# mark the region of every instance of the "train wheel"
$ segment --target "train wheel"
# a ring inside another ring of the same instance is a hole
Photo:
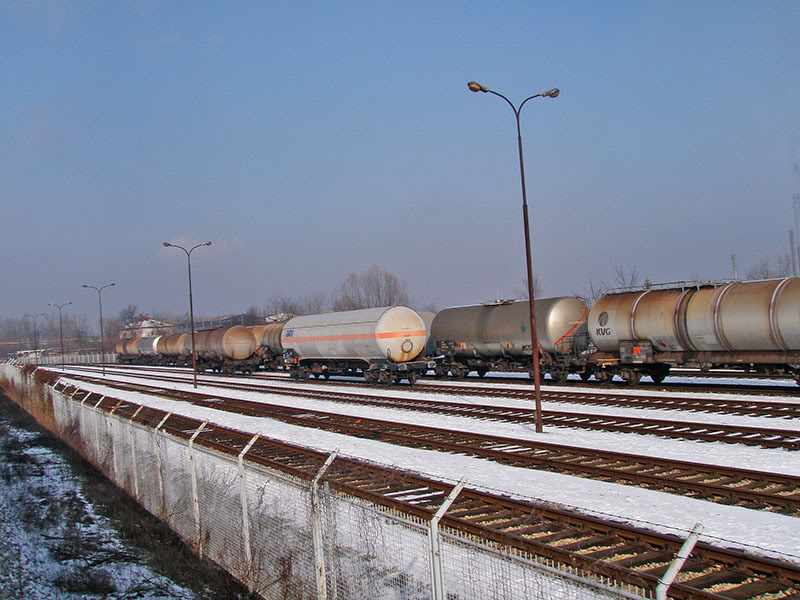
[[[627,369],[622,371],[621,376],[625,384],[630,385],[638,385],[641,379],[641,373],[632,369]]]
[[[326,371],[323,375],[325,380],[329,380],[330,378],[330,373],[329,373]]]
[[[550,377],[553,383],[560,384],[566,382],[568,375],[567,371],[561,370],[554,370],[549,372]]]
[[[438,366],[434,368],[434,376],[437,378],[442,378],[446,376],[447,374],[447,370],[442,367]]]
[[[602,384],[606,384],[610,383],[613,379],[614,375],[606,370],[601,370],[594,374],[598,382]]]
[[[417,373],[412,371],[408,375],[407,380],[408,378],[409,385],[413,385],[416,383],[417,379]]]
[[[466,369],[462,367],[458,366],[454,366],[450,368],[450,372],[453,377],[457,379],[462,379],[466,377],[467,373]]]
[[[389,385],[393,382],[393,378],[391,374],[386,371],[381,371],[378,375],[378,383],[382,385]]]
[[[362,372],[366,382],[372,384],[378,382],[378,373],[374,370],[366,370]]]
[[[579,375],[582,381],[587,381],[591,378],[592,374],[590,371],[584,371],[579,373]]]
[[[486,367],[480,367],[476,369],[477,376],[481,378],[484,378],[488,371]]]
[[[308,368],[304,367],[300,367],[299,371],[299,375],[298,378],[302,380],[306,380],[310,378],[311,372]]]

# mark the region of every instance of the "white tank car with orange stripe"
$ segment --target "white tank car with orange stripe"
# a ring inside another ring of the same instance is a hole
[[[421,354],[425,346],[427,333],[423,319],[417,312],[407,307],[398,306],[357,310],[295,317],[286,323],[282,331],[281,342],[284,350],[292,350],[299,359],[315,358],[360,359],[388,359],[397,363],[411,361]]]

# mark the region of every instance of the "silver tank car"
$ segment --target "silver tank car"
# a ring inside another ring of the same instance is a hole
[[[427,340],[425,346],[424,352],[426,356],[435,356],[436,352],[435,345],[433,341],[433,337],[431,334],[433,321],[436,317],[436,313],[429,311],[420,311],[419,314],[423,320],[427,334]]]
[[[502,356],[521,357],[525,355],[530,356],[531,343],[529,301],[502,301],[493,303],[442,309],[432,323],[431,335],[434,343],[440,345],[449,341],[455,341],[455,356],[478,356],[489,358]],[[547,353],[570,354],[585,349],[586,316],[589,310],[580,299],[573,297],[558,297],[535,300],[537,338],[540,348]]]
[[[274,323],[270,324],[248,327],[254,335],[257,342],[257,347],[256,352],[264,361],[266,368],[276,368],[282,365],[283,350],[280,340],[284,324],[282,323]]]
[[[738,352],[761,351],[800,351],[800,278],[787,278],[780,280],[757,281],[619,293],[603,296],[594,305],[589,316],[589,328],[592,339],[599,351],[618,352],[623,341],[650,341],[654,352]]]
[[[419,355],[424,348],[426,340],[425,324],[419,314],[410,308],[397,306],[295,317],[285,324],[280,341],[283,349],[293,351],[298,358],[345,358],[370,359],[385,358],[397,363],[411,361]]]
[[[482,376],[489,370],[506,370],[529,369],[532,365],[529,302],[505,300],[486,304],[447,308],[438,313],[432,323],[431,338],[437,354],[443,354],[450,359],[434,371],[441,377],[448,371],[455,377],[463,377],[472,369]],[[540,349],[544,354],[545,371],[554,379],[564,380],[570,370],[567,358],[583,352],[588,344],[586,325],[587,307],[583,301],[574,297],[556,297],[535,300],[537,339]]]
[[[139,356],[150,357],[157,354],[156,347],[158,341],[161,336],[152,336],[148,337],[138,338],[138,342],[136,346],[136,349]]]

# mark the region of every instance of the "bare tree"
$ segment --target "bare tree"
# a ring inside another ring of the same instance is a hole
[[[574,295],[582,300],[590,307],[602,296],[607,292],[607,286],[602,282],[596,284],[590,279],[584,290],[573,292]]]
[[[527,299],[529,298],[527,277],[521,281],[521,287],[515,289],[514,293],[517,299]],[[535,274],[533,279],[534,297],[538,298],[542,297],[543,289],[540,281]]]
[[[791,257],[788,252],[779,252],[771,256],[762,257],[757,264],[747,269],[745,276],[747,280],[757,280],[787,277],[791,275]]]
[[[617,261],[612,261],[612,281],[618,288],[631,288],[641,286],[641,274],[635,266],[627,266]]]
[[[136,320],[138,308],[136,304],[129,304],[119,312],[119,318],[122,322],[124,327],[132,327]]]
[[[406,283],[390,272],[376,265],[372,265],[362,273],[351,273],[341,284],[338,296],[334,303],[334,310],[352,310],[366,308],[400,305],[406,305],[410,303]]]
[[[267,300],[266,307],[267,315],[276,316],[284,315],[288,318],[294,316],[320,313],[324,308],[326,300],[326,295],[321,292],[315,292],[304,297],[296,298],[275,294]]]

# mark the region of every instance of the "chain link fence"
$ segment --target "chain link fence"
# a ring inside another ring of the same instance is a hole
[[[511,553],[490,542],[480,543],[443,529],[433,534],[429,521],[397,513],[360,499],[331,492],[324,483],[318,485],[246,460],[246,448],[237,458],[165,433],[160,426],[150,427],[97,408],[99,401],[74,400],[70,395],[48,388],[57,432],[149,511],[164,521],[201,555],[216,562],[260,596],[271,600],[317,598],[323,600],[400,599],[404,600],[509,599],[575,600],[641,598],[641,590],[623,590],[614,584]],[[0,374],[21,389],[32,385],[16,366],[0,364]]]

